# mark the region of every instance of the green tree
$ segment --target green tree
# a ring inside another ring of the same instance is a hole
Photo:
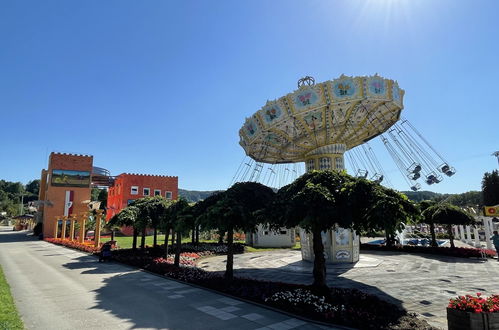
[[[197,202],[191,209],[191,214],[195,219],[195,223],[203,230],[207,230],[214,229],[207,212],[209,208],[210,208],[220,201],[224,196],[223,192],[219,191],[209,196],[203,200]],[[218,231],[222,233],[219,237],[219,243],[222,244],[223,242],[223,236],[225,232],[222,229]]]
[[[495,170],[490,173],[486,172],[484,175],[482,182],[483,201],[485,206],[492,206],[499,205],[499,170]]]
[[[91,201],[97,201],[101,202],[99,208],[105,210],[107,206],[107,201],[108,193],[107,189],[92,188],[91,193]]]
[[[434,247],[438,247],[438,244],[436,239],[435,228],[435,224],[433,221],[432,214],[433,216],[432,210],[428,211],[427,210],[431,207],[435,206],[438,202],[431,200],[424,200],[419,203],[419,207],[422,214],[422,216],[421,221],[429,225],[431,237],[431,240],[430,245]]]
[[[161,226],[161,220],[166,211],[171,203],[171,201],[167,200],[163,197],[159,196],[152,197],[145,197],[137,200],[131,203],[139,209],[139,213],[138,215],[140,220],[142,232],[145,241],[145,234],[148,227],[152,228],[154,232],[153,237],[153,245],[157,247],[157,240],[158,230]]]
[[[129,226],[133,227],[133,239],[132,246],[133,250],[136,250],[137,246],[138,228],[140,228],[138,223],[138,219],[139,209],[133,205],[129,205],[111,218],[108,223],[108,226]]]
[[[26,191],[38,196],[39,192],[40,184],[40,180],[38,179],[34,180],[33,180],[28,183],[25,188]]]
[[[233,278],[233,265],[234,261],[233,240],[234,231],[253,231],[259,222],[256,216],[256,212],[266,207],[272,200],[275,194],[272,189],[259,183],[251,182],[243,182],[235,184],[226,191],[217,195],[217,199],[216,203],[207,209],[207,219],[209,219],[211,227],[219,229],[227,232],[227,260],[226,265],[225,278],[230,282]]]
[[[184,198],[180,198],[169,207],[167,212],[169,215],[170,221],[173,226],[174,230],[176,234],[176,241],[174,263],[175,267],[180,265],[181,245],[182,235],[188,231],[191,226],[191,222],[193,219],[190,212],[190,207],[188,202]]]
[[[331,171],[312,171],[303,175],[290,184],[279,189],[273,202],[266,210],[265,215],[268,219],[273,219],[271,225],[290,228],[299,226],[312,234],[314,261],[313,274],[314,278],[313,287],[319,291],[324,293],[328,292],[326,281],[326,272],[323,241],[320,234],[338,225],[346,228],[351,227],[353,215],[350,208],[352,203],[348,202],[348,192],[345,188],[347,183],[353,181],[352,177],[343,172]],[[361,213],[360,209],[355,211]]]
[[[160,228],[165,231],[165,239],[164,243],[165,251],[165,257],[167,257],[169,253],[168,248],[168,241],[169,233],[173,228],[173,232],[172,236],[176,234],[177,235],[175,259],[174,260],[174,264],[178,266],[180,261],[181,238],[184,231],[184,226],[181,222],[181,214],[185,209],[189,207],[188,203],[182,198],[177,199],[179,200],[173,201],[169,201],[165,210],[161,213],[160,220]],[[172,246],[174,243],[176,237],[172,237]]]
[[[350,228],[358,232],[373,230],[385,230],[392,237],[396,231],[402,229],[403,222],[409,222],[418,214],[417,209],[404,195],[364,179],[355,178],[343,172],[333,171],[313,171],[303,175],[292,183],[280,189],[273,202],[264,212],[264,216],[273,220],[272,226],[283,226],[289,228],[299,226],[312,234],[314,258],[314,266],[313,270],[314,280],[312,286],[319,292],[325,294],[329,292],[326,283],[326,271],[324,255],[324,247],[322,242],[321,233],[332,229],[337,226],[345,228]]]
[[[374,184],[370,200],[360,202],[361,208],[366,210],[366,215],[363,217],[357,217],[352,224],[353,228],[368,230],[377,230],[384,229],[386,237],[386,246],[393,246],[397,232],[403,231],[405,225],[409,223],[414,223],[420,214],[419,209],[408,199],[406,195],[400,193],[392,189],[387,188],[378,184]],[[357,207],[352,204],[352,208]]]
[[[452,225],[474,225],[474,218],[466,212],[456,206],[446,203],[441,203],[433,206],[428,207],[423,213],[424,218],[431,223],[444,225],[447,227],[448,233],[450,237],[450,243],[452,248],[455,248],[454,242],[454,238],[452,230]]]

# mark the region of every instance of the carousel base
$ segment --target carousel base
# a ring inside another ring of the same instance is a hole
[[[356,233],[348,229],[338,227],[332,231],[322,232],[322,239],[324,246],[324,256],[327,264],[355,263],[359,261],[359,254],[360,247],[359,238]],[[314,261],[313,245],[312,234],[300,228],[301,249],[302,259],[309,261]]]

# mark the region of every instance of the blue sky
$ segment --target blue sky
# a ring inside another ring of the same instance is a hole
[[[245,120],[268,101],[294,91],[297,79],[310,74],[318,81],[330,80],[342,75],[371,75],[375,73],[396,80],[406,92],[404,114],[459,173],[437,185],[423,186],[424,190],[455,193],[479,189],[483,173],[497,168],[497,160],[490,155],[499,148],[498,108],[499,44],[499,1],[441,0],[257,1],[23,1],[5,0],[0,3],[0,179],[25,182],[39,177],[51,151],[92,154],[95,165],[107,168],[114,174],[133,172],[179,176],[180,188],[202,190],[223,189],[228,186],[244,155],[237,132]],[[396,189],[408,189],[385,150],[379,148],[377,153]]]

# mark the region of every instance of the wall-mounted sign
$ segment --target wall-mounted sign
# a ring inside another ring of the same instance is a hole
[[[89,187],[90,183],[90,171],[60,170],[52,169],[51,186],[76,187]]]
[[[484,208],[485,212],[485,216],[499,216],[499,206],[485,206]]]

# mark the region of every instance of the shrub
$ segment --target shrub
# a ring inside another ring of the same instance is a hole
[[[189,243],[183,243],[182,246],[182,252],[210,252],[214,254],[227,254],[227,244],[209,243],[201,243],[197,244]],[[234,253],[244,253],[244,244],[238,243],[233,243],[233,249]]]

